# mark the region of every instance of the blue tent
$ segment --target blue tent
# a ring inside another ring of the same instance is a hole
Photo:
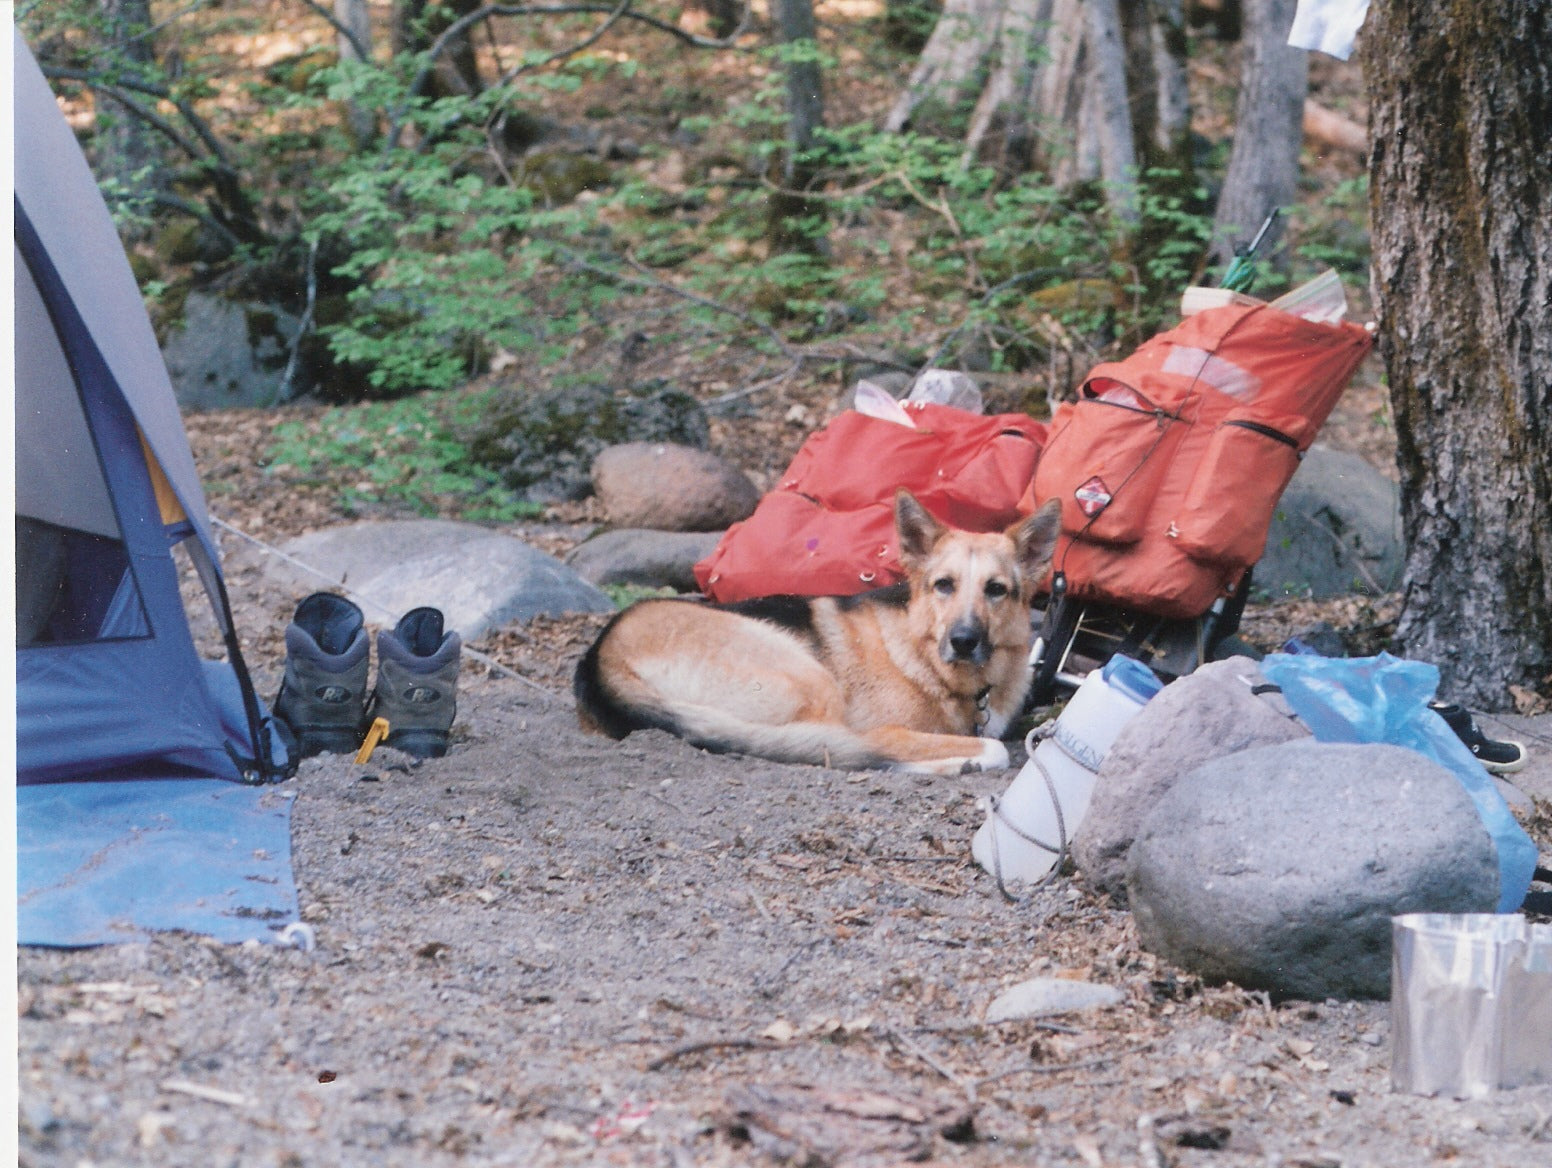
[[[149,780],[259,782],[278,777],[285,763],[243,664],[203,492],[168,375],[121,242],[84,156],[30,50],[14,36],[13,106],[15,190],[14,274],[16,491],[17,770],[23,916],[42,893],[29,887],[29,845],[44,846],[48,833],[85,838],[92,802],[111,795],[121,810],[160,788]],[[225,661],[201,661],[180,592],[175,548],[192,563],[226,645]],[[122,798],[107,784],[144,783]],[[74,788],[64,794],[36,787],[67,782]]]

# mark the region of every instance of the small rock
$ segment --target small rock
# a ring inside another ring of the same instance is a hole
[[[742,472],[711,452],[669,443],[630,443],[604,448],[592,462],[593,488],[614,526],[684,532],[719,531],[750,516],[761,496],[757,488]]]
[[[1124,999],[1121,991],[1114,986],[1059,978],[1035,978],[1017,984],[1002,992],[987,1008],[985,1021],[989,1023],[1054,1015],[1119,1004]]]
[[[574,548],[564,561],[584,579],[599,587],[614,585],[634,585],[644,587],[670,587],[680,591],[694,591],[697,587],[693,570],[694,564],[712,553],[722,538],[722,532],[675,532],[629,529],[601,533]]]

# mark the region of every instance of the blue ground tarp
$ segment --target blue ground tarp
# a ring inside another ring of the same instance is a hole
[[[148,939],[153,933],[174,930],[204,935],[227,942],[259,941],[293,943],[281,933],[299,917],[291,860],[289,792],[213,779],[140,779],[41,784],[17,787],[18,942],[25,945],[75,947]]]

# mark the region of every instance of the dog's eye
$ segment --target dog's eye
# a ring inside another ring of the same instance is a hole
[[[987,598],[995,600],[1006,597],[1009,593],[1009,586],[1002,581],[992,580],[985,585],[984,593]]]
[[[935,592],[942,596],[951,596],[955,591],[956,584],[952,578],[943,577],[934,581],[932,586]]]

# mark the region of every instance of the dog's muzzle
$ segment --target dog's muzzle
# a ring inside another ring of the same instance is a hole
[[[947,664],[964,663],[983,665],[990,659],[992,648],[985,625],[975,621],[963,621],[951,627],[940,642],[940,657]]]

